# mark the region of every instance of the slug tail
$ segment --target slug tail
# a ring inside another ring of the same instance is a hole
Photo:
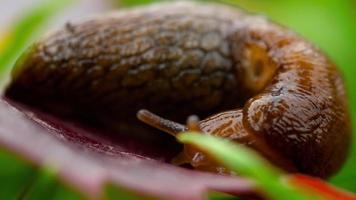
[[[182,132],[187,131],[187,127],[183,125],[176,122],[171,121],[163,118],[157,115],[156,115],[149,111],[144,109],[142,109],[138,111],[137,116],[138,119],[147,124],[158,129],[170,134],[173,136],[175,136]]]

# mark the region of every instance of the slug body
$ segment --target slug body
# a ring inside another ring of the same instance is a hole
[[[222,5],[185,2],[154,5],[146,8],[139,8],[94,18],[83,22],[70,24],[38,41],[18,63],[13,72],[13,79],[7,90],[7,95],[13,98],[64,112],[69,111],[93,117],[99,121],[129,132],[137,127],[148,128],[138,122],[135,115],[138,110],[145,108],[173,120],[182,121],[192,113],[206,118],[197,124],[204,134],[220,136],[251,147],[260,152],[274,163],[290,171],[297,171],[322,177],[328,177],[337,171],[343,163],[347,155],[351,134],[345,90],[341,76],[334,64],[315,47],[291,31],[259,16],[252,16],[237,9]],[[193,147],[186,146],[184,150],[177,158],[176,162],[188,162],[196,168],[221,172],[221,168]],[[151,115],[147,111],[137,114],[141,120],[173,134],[187,130],[186,126]]]

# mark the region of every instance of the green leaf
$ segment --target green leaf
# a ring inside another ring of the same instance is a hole
[[[65,0],[57,1],[59,0],[52,1],[48,0],[39,5],[41,6],[29,11],[23,15],[19,21],[9,30],[9,36],[6,38],[5,47],[1,48],[3,49],[0,53],[0,80],[3,80],[3,76],[7,78],[7,75],[10,69],[14,64],[16,60],[19,56],[35,37],[46,22],[48,22],[51,17],[67,5],[74,1],[70,0]]]
[[[279,200],[286,199],[294,200],[305,199],[315,199],[315,197],[301,193],[300,191],[282,181],[282,172],[271,166],[268,162],[263,159],[255,152],[240,145],[233,144],[233,143],[223,139],[211,136],[203,135],[202,134],[189,132],[189,133],[180,134],[178,138],[181,142],[193,145],[212,156],[214,159],[230,169],[240,174],[250,178],[256,182],[266,195],[273,199]]]

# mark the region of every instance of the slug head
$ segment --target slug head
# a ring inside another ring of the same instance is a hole
[[[191,132],[192,134],[196,134],[201,133],[205,134],[205,132],[201,130],[199,123],[199,118],[196,116],[192,116],[188,117],[186,126],[163,118],[154,114],[147,110],[141,109],[137,114],[138,119],[149,125],[165,132],[175,137],[179,134],[183,132]],[[193,168],[205,171],[210,171],[220,173],[225,173],[229,172],[223,167],[219,167],[216,163],[194,146],[185,144],[182,152],[181,152],[172,160],[172,164],[181,165],[190,164]]]

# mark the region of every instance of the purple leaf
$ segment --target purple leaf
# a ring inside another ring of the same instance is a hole
[[[103,185],[112,184],[148,195],[158,196],[162,198],[177,199],[202,199],[205,192],[213,190],[238,195],[245,195],[252,194],[256,191],[253,182],[237,177],[222,176],[203,172],[196,171],[174,166],[164,162],[169,157],[163,151],[135,143],[135,140],[125,136],[119,140],[111,141],[104,137],[100,130],[92,129],[78,123],[61,119],[3,98],[0,102],[0,145],[24,159],[37,167],[49,167],[56,170],[63,181],[90,197],[100,198],[103,194]]]

